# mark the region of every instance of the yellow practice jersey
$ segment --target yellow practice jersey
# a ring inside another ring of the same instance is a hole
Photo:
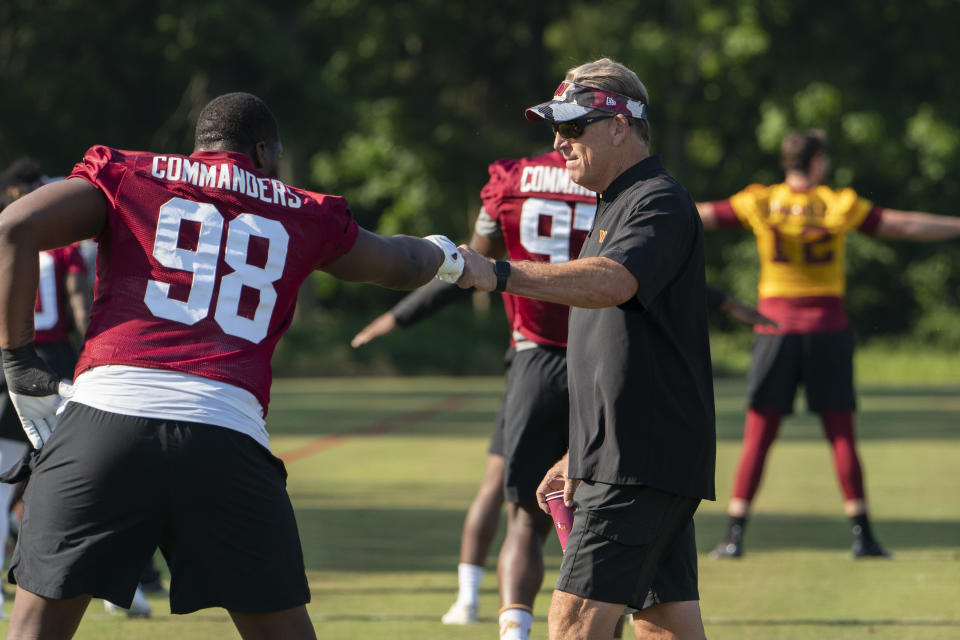
[[[879,210],[871,202],[860,197],[850,188],[835,190],[825,186],[818,186],[806,191],[795,191],[783,183],[770,186],[752,185],[723,202],[714,204],[722,226],[741,225],[752,229],[756,237],[761,269],[759,284],[759,298],[843,297],[845,289],[844,257],[846,233],[852,229],[869,233],[874,230],[879,219]]]

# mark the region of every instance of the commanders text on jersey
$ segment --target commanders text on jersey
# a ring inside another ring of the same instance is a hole
[[[259,177],[252,173],[234,164],[226,163],[211,165],[179,156],[158,155],[153,158],[151,174],[155,177],[173,182],[184,182],[200,187],[226,189],[258,199],[266,203],[278,204],[295,209],[301,207],[302,201],[300,197],[288,189],[286,185],[277,179]]]
[[[571,181],[566,168],[542,166],[524,166],[520,182],[520,193],[539,192],[570,194],[576,194],[588,196],[594,196],[593,192]]]

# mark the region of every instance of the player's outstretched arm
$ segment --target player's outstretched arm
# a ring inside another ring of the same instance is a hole
[[[923,212],[905,211],[884,208],[876,232],[876,236],[889,239],[919,241],[933,241],[946,240],[960,237],[960,217],[940,215]]]
[[[710,202],[697,202],[695,205],[700,216],[704,230],[711,230],[716,229],[719,225],[714,205]]]
[[[398,326],[394,315],[391,310],[380,315],[362,329],[352,338],[350,343],[352,347],[357,348],[368,343],[374,339],[390,333]]]
[[[776,327],[779,325],[775,321],[759,312],[756,308],[746,304],[734,297],[728,295],[719,307],[725,311],[733,318],[745,324]]]
[[[340,279],[352,282],[364,282],[395,289],[413,289],[426,283],[436,276],[440,277],[450,264],[463,261],[453,244],[448,242],[451,250],[445,250],[429,238],[439,237],[418,238],[402,235],[386,237],[372,233],[361,228],[356,241],[351,250],[323,270]]]
[[[438,280],[434,280],[407,295],[390,310],[376,318],[355,335],[350,345],[357,348],[400,327],[410,326],[431,315],[455,301],[469,297],[468,290]],[[474,234],[469,245],[472,249],[485,256],[498,258],[507,255],[503,238],[491,238]]]
[[[770,326],[777,327],[778,325],[775,321],[762,314],[755,308],[746,304],[729,294],[710,285],[706,285],[707,309],[712,310],[723,310],[737,320],[745,324]]]

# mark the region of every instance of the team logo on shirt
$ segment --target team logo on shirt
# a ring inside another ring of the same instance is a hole
[[[606,235],[606,230],[600,230],[599,232],[598,239],[598,243],[602,244],[604,242]]]

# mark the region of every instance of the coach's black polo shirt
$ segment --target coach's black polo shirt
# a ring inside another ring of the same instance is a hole
[[[702,224],[689,193],[665,171],[658,156],[649,157],[624,172],[601,194],[593,227],[578,257],[605,257],[625,266],[636,278],[640,286],[634,298],[619,306],[600,309],[571,309],[567,357],[571,407],[569,476],[608,484],[645,485],[685,496],[715,499],[715,418],[707,322]]]

